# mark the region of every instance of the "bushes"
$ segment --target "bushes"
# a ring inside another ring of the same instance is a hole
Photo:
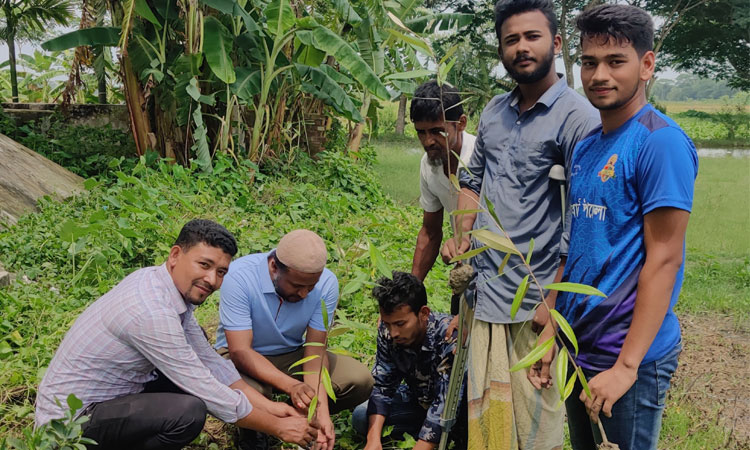
[[[5,134],[27,147],[81,176],[90,177],[107,172],[107,165],[112,158],[133,158],[136,154],[134,143],[130,134],[108,126],[96,127],[67,124],[60,114],[20,126],[16,126],[15,122],[0,110],[0,133]]]

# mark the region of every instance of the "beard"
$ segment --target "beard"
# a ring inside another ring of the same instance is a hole
[[[638,92],[639,88],[639,83],[636,84],[630,95],[625,98],[621,99],[615,99],[612,103],[606,104],[599,103],[595,103],[595,101],[590,100],[593,106],[599,110],[608,111],[617,109],[628,103]]]
[[[549,72],[554,62],[554,46],[551,46],[549,52],[544,57],[535,70],[530,73],[521,73],[514,68],[515,64],[521,61],[532,58],[522,56],[520,57],[516,57],[512,62],[507,62],[503,58],[502,63],[510,77],[520,84],[531,84],[539,81],[545,77]]]
[[[435,158],[430,157],[428,153],[427,160],[428,163],[431,167],[436,168],[442,168],[444,163],[442,156],[439,156]]]

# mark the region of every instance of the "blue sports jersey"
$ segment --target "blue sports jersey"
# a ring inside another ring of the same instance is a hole
[[[617,129],[603,135],[600,126],[577,145],[572,160],[569,195],[571,220],[570,248],[563,280],[591,285],[607,294],[607,298],[562,292],[557,301],[557,308],[569,322],[576,334],[579,346],[577,361],[584,369],[605,370],[611,368],[617,360],[632,320],[639,275],[646,258],[644,241],[643,216],[656,208],[668,207],[691,211],[694,185],[698,164],[697,153],[691,140],[674,121],[657,111],[651,105],[647,105]],[[661,358],[680,341],[680,326],[672,309],[678,297],[684,274],[684,246],[682,263],[677,275],[668,311],[660,329],[642,362],[646,363]]]

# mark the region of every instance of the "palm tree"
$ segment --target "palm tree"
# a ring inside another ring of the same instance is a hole
[[[15,45],[17,37],[25,37],[44,32],[46,28],[52,25],[66,25],[72,17],[70,0],[0,0],[0,10],[2,22],[0,22],[0,39],[7,43],[9,51],[10,76],[12,101],[18,103],[18,82],[17,78]]]

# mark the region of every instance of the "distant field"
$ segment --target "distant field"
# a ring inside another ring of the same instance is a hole
[[[717,99],[717,100],[682,101],[678,102],[663,101],[659,103],[667,107],[667,114],[674,114],[691,110],[701,111],[709,113],[719,112],[726,106],[726,102]],[[746,109],[750,110],[750,105]]]

